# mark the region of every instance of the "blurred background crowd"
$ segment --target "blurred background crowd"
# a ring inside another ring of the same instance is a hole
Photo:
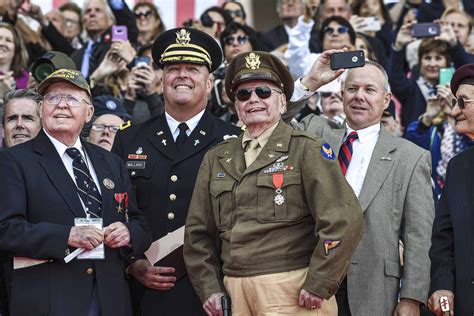
[[[474,2],[469,0],[287,0],[257,1],[183,0],[150,2],[114,0],[55,1],[0,0],[0,97],[2,101],[2,130],[3,146],[7,147],[34,137],[40,128],[36,94],[21,89],[32,89],[51,72],[59,68],[74,68],[81,71],[91,85],[95,110],[94,120],[84,129],[83,136],[110,150],[116,132],[125,126],[141,123],[163,112],[162,71],[151,59],[151,49],[155,38],[166,29],[182,26],[194,27],[204,31],[216,39],[224,52],[224,61],[214,73],[214,88],[208,106],[213,115],[233,124],[240,124],[234,107],[223,89],[227,65],[239,53],[255,50],[268,51],[280,58],[290,70],[295,80],[305,75],[321,52],[325,50],[345,47],[349,50],[363,50],[367,59],[379,62],[387,71],[393,96],[391,104],[383,118],[384,125],[392,134],[409,139],[432,153],[433,171],[433,185],[438,194],[443,186],[448,159],[473,144],[470,140],[454,131],[451,105],[454,97],[448,86],[454,70],[464,64],[474,62],[474,33],[472,29],[474,10]],[[344,120],[341,91],[342,78],[319,89],[296,115],[295,120],[300,120],[310,113],[315,113],[341,124]],[[10,100],[24,98],[32,100],[26,116],[14,112],[27,110],[27,105],[6,107]]]

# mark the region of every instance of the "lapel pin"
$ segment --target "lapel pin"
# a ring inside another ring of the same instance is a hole
[[[115,185],[113,181],[111,179],[107,178],[106,177],[103,181],[103,184],[106,188],[111,190],[114,189]]]
[[[283,148],[283,144],[281,143],[277,143],[276,146],[281,148],[282,146]]]
[[[272,154],[267,155],[270,157],[268,158],[272,158],[276,157]]]
[[[392,160],[391,157],[385,157],[385,156],[380,159],[382,160],[391,161]]]
[[[161,141],[164,146],[168,145],[167,144],[165,139],[164,139]]]
[[[199,139],[196,139],[194,143],[194,146],[196,146],[200,143]]]
[[[163,131],[158,131],[160,132],[157,132],[158,137],[159,136],[163,134]]]
[[[202,130],[200,130],[199,133],[204,136],[206,135],[206,132]]]
[[[226,163],[229,163],[232,159],[233,158],[228,158],[226,161]]]

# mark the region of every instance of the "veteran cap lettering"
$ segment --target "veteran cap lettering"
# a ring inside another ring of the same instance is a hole
[[[40,83],[37,90],[39,94],[43,96],[47,88],[52,84],[58,82],[68,82],[87,92],[88,95],[91,96],[91,92],[89,86],[87,82],[83,76],[82,73],[76,70],[66,69],[60,69],[53,72]]]

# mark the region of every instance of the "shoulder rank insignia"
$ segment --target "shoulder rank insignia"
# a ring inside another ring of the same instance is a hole
[[[119,127],[120,130],[123,130],[132,126],[132,123],[130,119],[129,121],[122,123]]]
[[[325,255],[328,255],[330,250],[335,248],[339,245],[341,241],[339,240],[325,240],[323,244],[324,246]]]
[[[335,157],[334,153],[332,149],[328,143],[324,143],[321,147],[321,152],[322,156],[330,160],[334,160],[335,158]]]

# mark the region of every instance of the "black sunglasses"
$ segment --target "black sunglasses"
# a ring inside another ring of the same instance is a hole
[[[275,89],[265,86],[261,86],[254,88],[255,89],[247,88],[239,89],[235,95],[238,100],[242,102],[249,100],[251,96],[253,91],[255,91],[256,95],[261,99],[266,99],[270,97],[272,93],[272,90],[280,94],[283,93],[279,90]]]
[[[226,36],[223,41],[224,41],[225,45],[233,45],[236,39],[240,45],[246,44],[245,43],[249,40],[249,36],[245,35],[240,35],[236,37],[231,35],[227,36]]]
[[[230,15],[234,17],[243,17],[244,15],[243,11],[241,10],[227,10],[229,9],[225,10]]]
[[[452,108],[454,108],[457,103],[460,109],[464,109],[466,103],[474,102],[474,99],[467,99],[459,98],[457,99],[452,99],[451,109]]]
[[[327,27],[324,29],[324,33],[330,35],[332,35],[333,34],[335,30],[340,34],[344,34],[348,32],[349,30],[349,28],[344,26],[340,26],[336,29],[335,28],[331,27]]]
[[[137,19],[141,17],[143,17],[147,18],[153,15],[153,12],[149,11],[145,12],[135,12],[134,14]]]

